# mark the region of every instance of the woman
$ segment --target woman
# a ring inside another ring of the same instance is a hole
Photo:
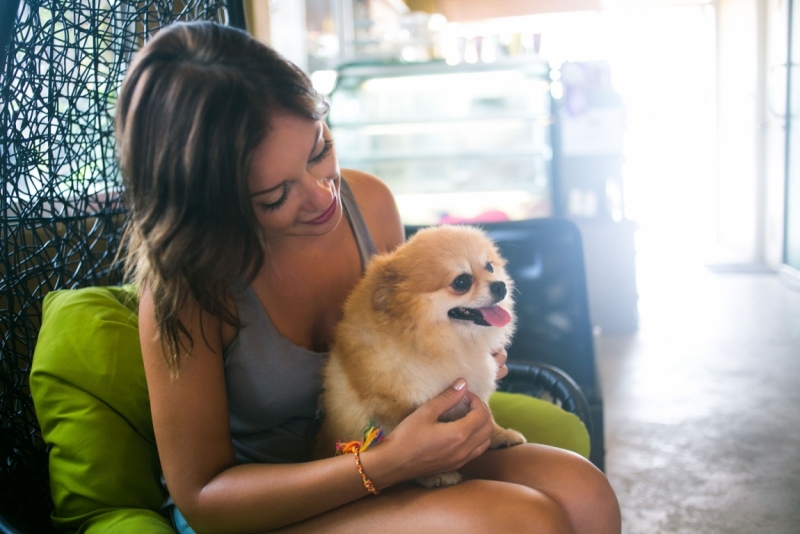
[[[492,427],[487,407],[471,396],[463,379],[413,413],[383,443],[362,453],[358,467],[351,455],[308,461],[320,384],[317,374],[346,296],[358,280],[371,253],[391,250],[403,241],[403,231],[391,193],[378,179],[363,173],[339,169],[330,133],[322,119],[327,110],[302,72],[245,33],[209,22],[168,26],[142,48],[128,71],[118,102],[117,137],[130,214],[127,262],[140,286],[140,333],[155,433],[166,486],[174,502],[173,518],[180,531],[217,532],[348,532],[371,529],[383,532],[590,532],[620,532],[619,505],[605,477],[584,459],[565,451],[534,445],[486,452]],[[405,482],[428,474],[459,469],[468,480],[452,487],[430,490]],[[470,414],[453,423],[438,423],[437,418],[467,396]],[[368,480],[381,495],[370,497]],[[505,354],[497,355],[502,375]]]

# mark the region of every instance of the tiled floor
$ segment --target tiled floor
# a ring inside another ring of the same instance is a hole
[[[597,340],[597,355],[604,391],[608,474],[621,502],[625,534],[690,533],[738,534],[763,533],[800,533],[800,293],[787,288],[774,274],[713,274],[705,269],[685,267],[671,272],[651,272],[652,276],[640,276],[641,330],[634,336],[600,336]]]

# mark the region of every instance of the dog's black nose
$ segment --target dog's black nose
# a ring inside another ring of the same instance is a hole
[[[507,291],[505,283],[501,281],[497,281],[490,284],[490,292],[498,301],[503,299],[506,295]]]

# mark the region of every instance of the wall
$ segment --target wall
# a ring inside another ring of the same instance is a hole
[[[734,263],[758,262],[758,178],[756,142],[759,136],[757,121],[758,39],[757,24],[758,0],[719,0],[717,15],[718,60],[717,64],[718,96],[718,170],[717,195],[717,240],[720,248],[718,261]]]
[[[786,68],[788,41],[788,0],[718,0],[718,152],[719,170],[717,194],[717,235],[721,248],[721,260],[740,263],[763,263],[773,268],[779,268],[783,257],[783,242],[785,171],[785,134]]]
[[[762,73],[765,88],[763,145],[764,149],[763,181],[764,187],[763,196],[764,210],[763,245],[764,262],[771,267],[777,268],[783,261],[784,222],[786,125],[786,88],[788,37],[788,12],[789,0],[763,0],[763,5],[765,24],[762,24],[764,53],[764,66]]]

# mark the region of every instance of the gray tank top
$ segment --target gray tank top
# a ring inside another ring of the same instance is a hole
[[[296,345],[279,333],[270,320],[251,286],[247,284],[234,298],[241,327],[236,337],[224,354],[224,362],[232,439],[238,463],[296,463],[310,460],[312,440],[318,425],[318,401],[321,391],[320,369],[328,354],[314,352]],[[341,193],[343,208],[357,243],[363,268],[377,251],[350,189],[342,178]]]

